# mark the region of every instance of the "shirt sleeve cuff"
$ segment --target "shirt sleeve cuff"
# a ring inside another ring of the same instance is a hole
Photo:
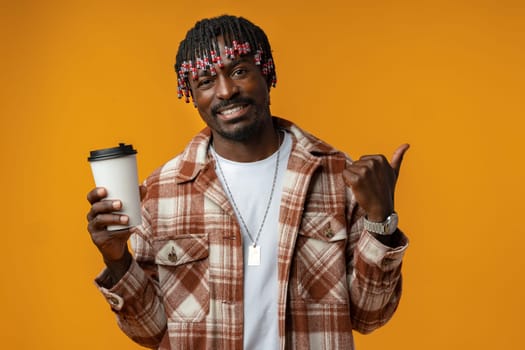
[[[367,231],[365,229],[357,244],[362,257],[366,261],[371,264],[374,264],[384,270],[392,270],[398,267],[401,263],[406,250],[408,246],[408,238],[400,231],[401,236],[399,241],[401,245],[397,247],[393,248],[385,245],[379,241],[371,234]]]
[[[147,281],[147,277],[143,269],[139,266],[137,262],[133,259],[129,269],[126,273],[117,283],[112,286],[112,281],[107,269],[105,269],[95,278],[95,285],[103,295],[113,310],[119,312],[124,308],[126,300],[130,300],[143,289]]]

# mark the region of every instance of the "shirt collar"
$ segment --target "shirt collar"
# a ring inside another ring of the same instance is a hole
[[[181,183],[193,180],[204,168],[210,164],[210,159],[209,150],[211,138],[211,131],[207,126],[197,134],[190,142],[183,152],[176,172],[176,179],[177,183]],[[339,152],[328,144],[300,128],[293,123],[285,119],[278,117],[273,117],[274,121],[278,127],[287,131],[292,135],[292,151],[297,148],[314,156],[322,156]]]

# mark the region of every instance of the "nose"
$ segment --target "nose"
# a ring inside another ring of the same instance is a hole
[[[219,99],[223,99],[227,100],[232,98],[234,96],[239,93],[239,87],[236,83],[231,77],[224,75],[219,75],[216,80],[216,95]]]

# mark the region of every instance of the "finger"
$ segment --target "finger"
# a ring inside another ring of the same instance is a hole
[[[92,233],[97,231],[106,230],[107,226],[116,225],[127,225],[129,221],[129,217],[126,215],[108,213],[106,214],[100,214],[96,216],[91,220],[89,221],[88,226],[88,231]]]
[[[373,155],[364,155],[360,157],[359,161],[353,163],[359,163],[362,161],[383,161],[387,159],[382,155],[380,154],[375,154]]]
[[[90,210],[87,215],[87,220],[89,221],[94,219],[97,215],[105,213],[110,213],[116,211],[118,211],[122,209],[122,204],[120,200],[101,200],[103,201],[96,202],[93,204]]]
[[[346,167],[346,169],[344,169],[344,173],[349,173],[356,174],[356,175],[360,174],[363,168],[366,168],[366,166],[363,162],[355,161],[353,163]]]
[[[357,167],[349,167],[343,171],[343,179],[346,185],[350,187],[352,187],[357,186],[359,182],[362,177],[360,169],[357,169]]]
[[[367,176],[373,173],[378,169],[379,169],[385,165],[390,166],[388,162],[384,156],[380,155],[375,155],[373,156],[365,156],[361,157],[358,161],[354,161],[351,165],[347,167],[347,170],[352,172],[361,176]]]
[[[121,229],[123,230],[101,231],[93,233],[92,238],[94,241],[98,241],[99,242],[104,241],[108,239],[118,239],[127,240],[130,236],[132,233],[130,229]]]
[[[399,174],[400,169],[401,165],[405,152],[409,149],[410,145],[408,144],[401,144],[394,152],[390,164],[394,170],[397,178]]]
[[[92,204],[101,200],[107,196],[107,191],[105,188],[101,187],[97,187],[93,189],[87,194],[87,200]]]

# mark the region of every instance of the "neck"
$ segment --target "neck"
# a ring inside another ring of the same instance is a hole
[[[270,122],[265,124],[265,126],[257,133],[248,139],[241,141],[229,139],[223,137],[212,130],[213,146],[217,154],[224,158],[238,162],[252,162],[264,159],[276,152],[280,145],[280,140],[283,137],[279,137],[277,130],[270,118]]]

